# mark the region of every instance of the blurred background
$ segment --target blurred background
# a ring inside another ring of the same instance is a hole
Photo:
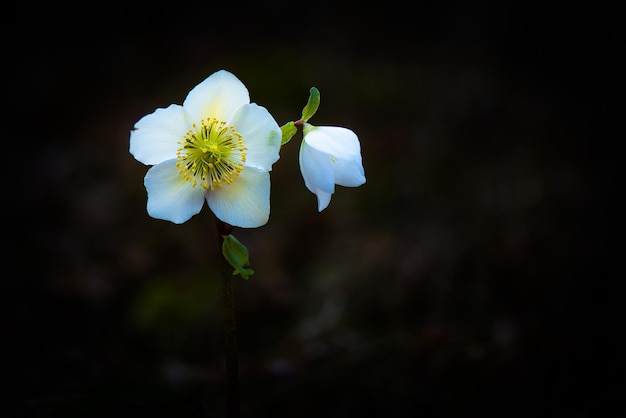
[[[157,108],[182,102],[189,90],[217,69],[230,70],[248,87],[252,101],[268,108],[280,125],[298,118],[313,85],[321,91],[321,104],[312,124],[350,127],[359,135],[367,183],[358,188],[337,188],[328,209],[318,214],[315,196],[304,187],[297,162],[300,134],[284,147],[272,173],[272,212],[267,226],[234,232],[248,247],[255,276],[235,283],[238,327],[242,417],[453,416],[467,413],[586,417],[624,409],[623,298],[616,285],[624,276],[616,266],[618,197],[618,139],[623,139],[624,17],[609,8],[520,2],[492,5],[488,3],[415,2],[409,6],[336,3],[332,8],[318,4],[257,5],[156,1],[74,7],[14,5],[3,31],[10,113],[4,144],[20,146],[9,150],[3,184],[4,239],[3,415],[11,417],[102,417],[125,413],[178,417],[221,417],[226,412],[219,258],[213,216],[207,207],[182,226],[151,218],[146,214],[145,167],[129,154],[129,134],[135,122]]]

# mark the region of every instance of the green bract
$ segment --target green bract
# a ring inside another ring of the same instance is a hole
[[[297,127],[296,127],[294,122],[292,121],[291,121],[282,126],[281,127],[282,135],[282,139],[281,146],[285,144],[290,141],[297,131]]]
[[[223,235],[222,253],[230,265],[234,268],[233,275],[240,274],[244,279],[248,279],[255,272],[249,268],[249,259],[248,250],[245,245],[244,245],[232,235]]]
[[[307,122],[316,112],[319,106],[320,102],[320,94],[318,89],[313,86],[310,90],[310,95],[307,104],[304,108],[302,112],[302,118],[301,118],[303,122]]]

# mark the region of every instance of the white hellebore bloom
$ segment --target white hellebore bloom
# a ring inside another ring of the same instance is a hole
[[[307,188],[317,196],[319,213],[325,209],[329,204],[335,189],[335,184],[348,187],[356,187],[366,183],[362,161],[360,143],[358,137],[352,130],[341,127],[332,127],[322,126],[318,127],[305,123],[303,129],[304,137],[300,147],[299,158],[300,169]]]
[[[189,92],[182,105],[173,104],[166,108],[160,108],[140,119],[130,134],[130,153],[140,162],[151,166],[144,179],[148,197],[147,210],[150,216],[179,224],[185,222],[202,209],[205,200],[217,218],[230,225],[247,228],[259,227],[268,221],[270,209],[270,172],[273,164],[278,160],[281,143],[281,131],[275,120],[265,108],[250,102],[248,90],[241,81],[227,71],[221,70],[208,77]]]

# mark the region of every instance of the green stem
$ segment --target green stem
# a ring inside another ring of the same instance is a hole
[[[223,242],[223,236],[231,234],[233,227],[223,222],[216,218],[219,246],[220,257],[222,265],[222,277],[224,325],[225,339],[225,353],[227,404],[227,418],[240,418],[239,383],[239,372],[237,342],[235,302],[233,284],[233,269],[227,261],[222,255],[221,250]]]

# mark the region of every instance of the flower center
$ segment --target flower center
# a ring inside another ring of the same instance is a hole
[[[194,187],[199,184],[205,189],[213,190],[233,182],[243,169],[243,164],[246,160],[246,148],[243,143],[242,137],[231,125],[227,126],[225,122],[211,118],[202,121],[199,128],[195,123],[185,135],[177,152],[179,172],[185,180],[191,182]]]

